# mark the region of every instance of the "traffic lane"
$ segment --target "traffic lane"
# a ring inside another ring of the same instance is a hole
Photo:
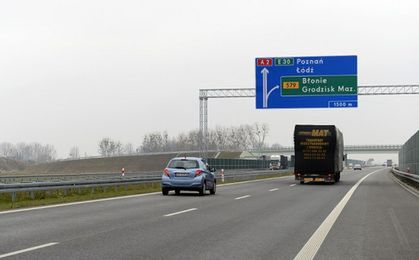
[[[46,256],[54,258],[67,258],[70,254],[72,258],[110,258],[157,259],[169,257],[173,259],[211,258],[218,259],[288,259],[294,257],[309,237],[352,185],[298,185],[293,187],[287,186],[280,188],[275,192],[270,192],[264,187],[265,193],[239,200],[213,200],[201,204],[196,210],[169,217],[162,217],[145,222],[135,222],[128,226],[63,242],[56,246],[34,253],[31,258],[36,257],[40,259]],[[257,186],[263,183],[253,183]]]
[[[360,185],[355,193],[342,212],[341,216],[337,220],[317,254],[315,259],[344,259],[348,258],[355,259],[416,259],[419,254],[419,227],[418,223],[419,215],[419,199],[405,190],[398,184],[393,181],[391,174],[388,169],[386,169],[369,177]]]
[[[180,196],[161,196],[160,192],[158,194],[114,200],[52,208],[13,213],[0,215],[0,253],[12,251],[33,246],[35,242],[40,243],[48,243],[52,240],[56,241],[66,240],[84,235],[88,236],[96,232],[100,233],[110,229],[121,228],[132,223],[136,223],[137,219],[144,220],[157,217],[167,213],[200,206],[211,201],[214,203],[223,203],[224,199],[229,199],[241,196],[245,193],[250,193],[254,194],[258,190],[264,190],[264,187],[268,188],[272,187],[272,181],[275,187],[279,185],[287,185],[292,180],[288,177],[284,178],[258,181],[256,186],[251,182],[220,187],[217,195],[201,197],[194,193],[187,193]]]
[[[110,227],[114,228],[123,227],[129,223],[133,223],[132,216],[142,219],[146,219],[158,215],[162,214],[164,210],[172,212],[181,209],[199,206],[204,198],[196,198],[194,194],[188,194],[192,196],[174,197],[164,197],[157,195],[119,200],[94,203],[90,204],[75,205],[67,207],[47,209],[38,211],[15,213],[19,216],[7,219],[2,216],[1,226],[4,231],[0,238],[1,252],[5,252],[8,250],[18,250],[21,248],[33,246],[34,239],[31,239],[31,234],[37,234],[35,241],[47,243],[52,240],[64,240],[97,232],[105,232]],[[224,197],[228,200],[229,198],[242,195],[245,193],[250,193],[254,194],[258,190],[262,191],[266,188],[291,185],[295,182],[289,177],[284,178],[260,181],[255,186],[252,182],[221,187],[221,192],[217,196],[217,202],[222,202]],[[46,226],[36,223],[38,219],[42,219],[44,223],[49,223]],[[161,207],[161,210],[156,214],[156,207]],[[30,219],[25,218],[24,215],[29,215]],[[196,203],[191,206],[190,203]],[[19,225],[18,229],[14,228]]]

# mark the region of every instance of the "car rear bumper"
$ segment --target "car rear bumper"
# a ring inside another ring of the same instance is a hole
[[[165,178],[167,179],[162,179],[162,180],[161,184],[162,188],[170,189],[174,189],[193,190],[198,190],[202,187],[203,183],[202,178],[186,179],[173,179]]]

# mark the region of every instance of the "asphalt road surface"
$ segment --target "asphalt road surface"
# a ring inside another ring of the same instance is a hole
[[[0,258],[13,259],[295,259],[419,259],[419,198],[406,190],[394,181],[388,169],[371,168],[360,171],[345,171],[342,175],[341,182],[335,185],[319,184],[296,184],[292,177],[287,177],[222,186],[218,187],[217,194],[201,197],[194,193],[187,193],[177,196],[172,193],[165,197],[158,193],[54,207],[49,207],[32,210],[0,212]]]

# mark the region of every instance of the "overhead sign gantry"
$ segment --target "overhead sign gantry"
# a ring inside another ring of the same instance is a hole
[[[255,62],[256,68],[256,107],[260,109],[279,108],[352,108],[358,106],[357,65],[357,56],[320,56],[316,57],[280,57],[256,58]]]

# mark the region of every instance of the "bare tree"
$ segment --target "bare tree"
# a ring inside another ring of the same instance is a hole
[[[262,124],[255,123],[253,126],[254,133],[253,144],[253,148],[255,148],[259,150],[261,150],[264,145],[265,141],[266,136],[267,137],[269,130],[269,128],[267,124],[266,123]]]
[[[79,159],[80,157],[79,148],[76,146],[75,146],[71,148],[69,154],[69,158],[74,159]]]
[[[132,143],[129,143],[125,144],[125,145],[123,149],[124,154],[128,155],[132,155],[134,154],[134,150],[133,145]]]
[[[16,151],[15,146],[13,144],[6,142],[2,143],[0,143],[0,156],[2,156],[8,158],[13,157],[15,155]]]
[[[99,142],[99,150],[98,150],[101,155],[105,157],[110,156],[109,152],[110,150],[111,142],[110,138],[106,138],[108,137],[104,138]]]
[[[119,155],[123,155],[124,153],[124,149],[123,144],[119,141],[114,141],[114,153],[112,154],[116,155],[114,154]]]

